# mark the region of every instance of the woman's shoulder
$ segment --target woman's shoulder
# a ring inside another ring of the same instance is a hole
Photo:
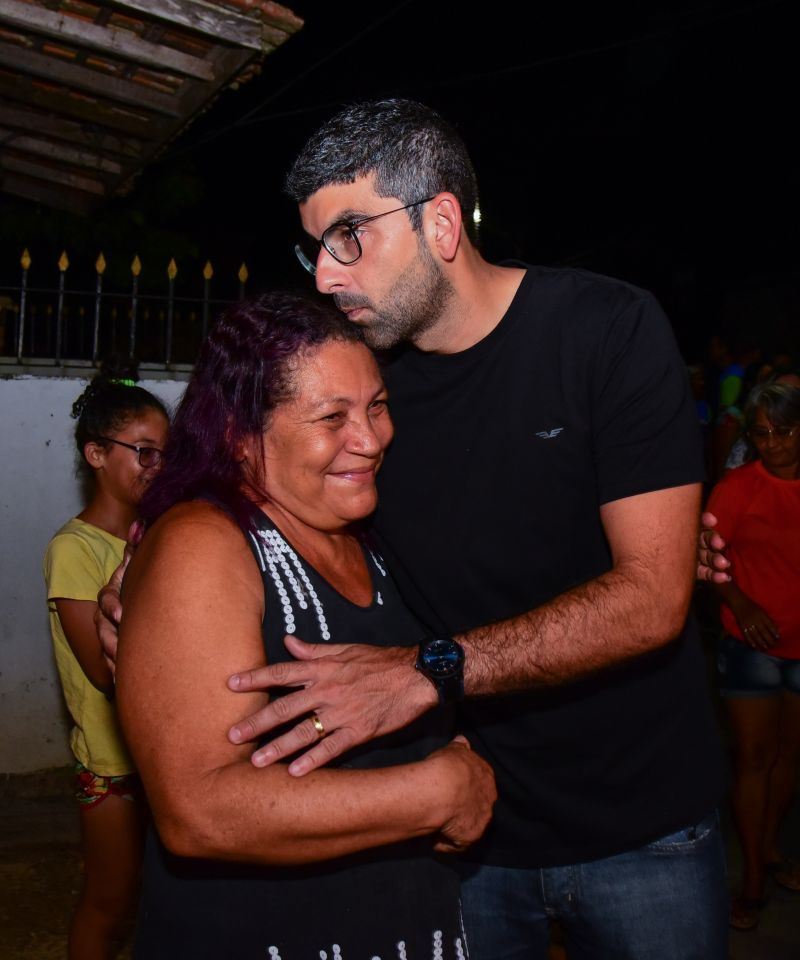
[[[728,487],[732,488],[743,487],[748,487],[752,485],[757,485],[761,482],[762,475],[757,461],[748,461],[737,466],[726,469],[722,476],[718,482],[719,487]]]
[[[62,563],[96,563],[105,568],[109,566],[112,570],[121,560],[125,544],[123,540],[104,530],[75,517],[69,520],[52,536],[45,550],[45,564]]]
[[[125,576],[125,591],[138,594],[143,588],[148,595],[165,591],[197,598],[218,590],[220,583],[225,583],[227,591],[233,593],[237,583],[261,600],[261,579],[251,551],[240,528],[223,510],[203,500],[177,504],[164,513],[148,530],[135,552]]]
[[[205,501],[198,500],[178,504],[170,508],[149,527],[135,553],[132,564],[138,566],[146,560],[149,567],[180,562],[182,568],[211,570],[220,568],[248,549],[241,530],[223,510]]]
[[[763,473],[756,460],[739,466],[727,469],[711,491],[707,507],[709,511],[718,515],[730,510],[737,511],[751,502],[765,484]]]
[[[50,543],[63,542],[109,543],[115,546],[124,545],[124,541],[105,530],[83,520],[79,517],[73,517],[57,530],[51,539]]]
[[[177,538],[181,539],[188,538],[196,539],[217,538],[242,538],[242,532],[233,519],[221,508],[205,500],[195,500],[177,504],[165,512],[147,531],[146,538],[166,540]]]

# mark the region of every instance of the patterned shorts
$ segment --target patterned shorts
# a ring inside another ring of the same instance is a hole
[[[75,795],[80,805],[91,806],[98,804],[109,795],[113,795],[134,802],[141,799],[142,791],[140,780],[137,774],[132,773],[118,776],[105,777],[94,773],[78,762],[75,766]]]

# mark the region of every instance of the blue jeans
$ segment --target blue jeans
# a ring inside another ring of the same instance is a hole
[[[591,862],[562,867],[529,869],[463,864],[462,897],[470,960],[546,960],[549,941],[548,921],[557,919],[563,934],[569,960],[726,960],[728,937],[728,898],[724,849],[716,812],[698,823],[633,851]]]

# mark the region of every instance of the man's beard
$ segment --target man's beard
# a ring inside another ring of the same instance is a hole
[[[369,309],[374,315],[367,323],[360,324],[367,345],[374,350],[387,350],[403,342],[417,343],[422,335],[435,326],[442,315],[448,301],[453,295],[453,288],[425,244],[420,242],[419,255],[407,271],[400,275],[383,299],[379,307],[362,297],[345,293],[334,295],[334,302],[340,309],[358,307]]]

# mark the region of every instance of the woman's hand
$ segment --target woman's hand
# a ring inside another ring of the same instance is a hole
[[[447,794],[450,809],[439,831],[439,837],[433,849],[443,853],[459,853],[479,839],[489,823],[497,796],[494,774],[490,766],[472,750],[466,738],[459,734],[448,745],[434,753],[424,762],[443,775],[449,788]]]
[[[731,608],[743,635],[743,642],[754,649],[765,651],[776,645],[780,638],[779,632],[775,623],[761,606],[742,593],[735,604],[731,604]]]

